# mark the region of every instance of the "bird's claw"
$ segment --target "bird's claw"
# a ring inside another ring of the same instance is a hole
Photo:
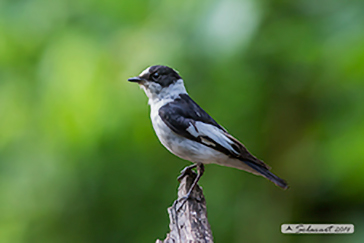
[[[197,202],[201,202],[202,200],[203,199],[194,197],[191,195],[192,193],[188,194],[186,194],[186,195],[174,201],[173,207],[176,207],[178,204],[178,207],[176,208],[176,212],[179,212],[180,210],[186,202],[190,199],[196,200]]]
[[[176,200],[175,199],[174,205],[176,209],[176,212],[179,212],[185,203],[187,202],[188,198],[189,197],[185,196],[180,198]]]
[[[193,173],[192,170],[194,168],[198,165],[194,164],[189,166],[188,166],[183,169],[180,173],[180,174],[177,178],[178,181],[181,181],[183,178],[184,177],[188,174]]]

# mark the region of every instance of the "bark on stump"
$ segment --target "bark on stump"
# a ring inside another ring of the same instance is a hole
[[[181,180],[178,190],[178,198],[168,210],[170,221],[169,228],[170,226],[170,231],[164,241],[158,240],[155,243],[190,243],[194,242],[203,243],[213,243],[213,238],[210,226],[208,222],[206,208],[206,201],[201,187],[197,184],[192,193],[192,198],[188,199],[180,209],[181,202],[181,198],[186,195],[191,185],[196,177],[196,173],[191,170],[189,170]]]

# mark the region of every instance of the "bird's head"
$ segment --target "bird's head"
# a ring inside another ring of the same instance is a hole
[[[144,90],[149,99],[161,99],[175,94],[186,93],[182,79],[177,72],[173,69],[169,67],[160,65],[156,65],[146,68],[138,77],[129,78],[128,81],[138,83]]]

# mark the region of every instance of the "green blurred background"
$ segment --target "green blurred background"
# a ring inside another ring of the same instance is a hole
[[[76,0],[0,0],[0,243],[37,242],[154,242],[158,238],[163,239],[169,230],[167,209],[176,197],[177,177],[181,169],[190,163],[174,156],[161,146],[152,129],[146,95],[136,85],[125,81],[151,65],[160,64],[169,65],[180,72],[192,97],[257,156],[273,167],[273,172],[290,182],[290,190],[284,191],[262,178],[234,169],[209,164],[200,183],[204,189],[210,222],[216,242],[364,242],[364,27],[364,1],[324,0],[258,0],[168,1]],[[281,223],[354,223],[357,231],[351,235],[284,235],[279,232]]]

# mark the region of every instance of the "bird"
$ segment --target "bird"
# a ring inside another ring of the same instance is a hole
[[[158,138],[164,147],[176,156],[194,163],[182,170],[179,179],[185,175],[187,171],[196,168],[197,175],[184,199],[190,198],[192,191],[204,172],[204,164],[215,164],[240,169],[266,178],[282,189],[287,189],[288,185],[286,181],[272,173],[269,166],[249,152],[244,145],[235,138],[223,127],[219,124],[190,97],[187,92],[183,80],[177,71],[167,66],[159,65],[155,65],[147,68],[137,76],[128,79],[128,81],[137,83],[144,91],[149,100],[150,110],[150,116],[154,130]]]

